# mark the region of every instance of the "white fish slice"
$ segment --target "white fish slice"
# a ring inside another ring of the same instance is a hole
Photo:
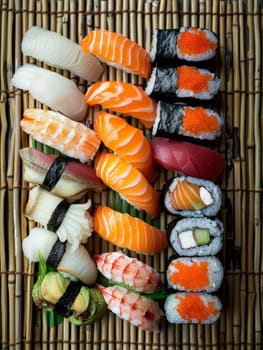
[[[38,26],[32,26],[26,33],[22,41],[22,51],[24,55],[33,57],[47,64],[61,69],[65,69],[82,78],[90,82],[98,81],[103,72],[103,67],[99,60],[94,56],[83,51],[80,45],[65,37],[55,32],[46,30]]]

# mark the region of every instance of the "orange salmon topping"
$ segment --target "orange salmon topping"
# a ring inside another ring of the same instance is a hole
[[[188,210],[201,209],[205,207],[201,200],[199,193],[199,186],[191,183],[185,180],[181,180],[183,181],[179,181],[173,192],[170,193],[171,204],[175,210]]]
[[[193,290],[193,291],[201,289],[205,287],[209,286],[209,282],[208,261],[201,261],[200,263],[196,262],[192,262],[192,264],[188,265],[181,261],[176,261],[171,263],[171,266],[175,268],[178,271],[174,271],[169,277],[169,280],[175,285],[179,285],[183,287],[188,290]]]
[[[181,317],[184,319],[189,321],[195,319],[200,323],[204,320],[207,320],[210,316],[214,315],[214,316],[218,314],[218,310],[215,309],[213,301],[209,301],[206,305],[203,301],[198,294],[189,294],[183,298],[181,296],[177,296],[180,300],[180,302],[178,306],[177,305],[177,310]]]
[[[202,107],[198,107],[194,108],[185,107],[184,110],[185,113],[183,123],[183,134],[185,134],[189,132],[194,135],[198,136],[200,133],[205,132],[215,132],[219,130],[220,128],[216,117],[212,115],[207,114],[206,109]]]
[[[205,52],[210,49],[215,49],[217,45],[217,43],[212,41],[207,37],[205,32],[198,29],[198,28],[194,28],[190,31],[188,30],[181,33],[180,34],[177,41],[177,44],[181,54],[184,55],[194,55],[201,54]]]
[[[178,75],[177,87],[178,89],[189,90],[190,90],[197,94],[202,92],[204,91],[208,91],[208,83],[212,78],[212,74],[204,74],[200,73],[198,69],[194,67],[188,66],[182,66],[177,68],[177,77]]]

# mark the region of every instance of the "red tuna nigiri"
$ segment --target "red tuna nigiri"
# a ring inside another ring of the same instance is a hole
[[[166,138],[156,137],[151,141],[154,162],[163,167],[169,170],[177,171],[186,175],[214,181],[215,182],[225,169],[225,159],[221,154],[209,148],[182,141],[174,140],[170,140]]]

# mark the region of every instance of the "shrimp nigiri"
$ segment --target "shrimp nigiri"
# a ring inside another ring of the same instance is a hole
[[[114,282],[122,282],[127,285],[135,289],[136,291],[146,293],[151,293],[155,292],[160,289],[162,285],[162,281],[159,273],[154,269],[150,266],[146,264],[135,258],[128,257],[128,256],[120,252],[109,252],[98,255],[94,257],[98,269],[105,277]]]
[[[128,124],[123,118],[101,111],[94,117],[94,130],[106,146],[117,154],[121,158],[127,161],[138,169],[147,179],[151,179],[154,172],[152,158],[152,151],[151,146],[147,139],[144,136],[141,130]]]
[[[152,66],[149,53],[142,47],[138,44],[120,34],[100,29],[92,31],[84,37],[80,43],[84,51],[93,54],[103,61],[106,61],[110,65],[123,69],[128,72],[137,74],[144,78],[148,78],[151,72]]]
[[[11,84],[16,87],[24,90],[28,90],[32,97],[54,110],[62,113],[74,120],[78,121],[82,121],[85,117],[87,111],[87,107],[84,96],[77,87],[74,82],[59,74],[39,67],[31,64],[26,64],[17,69],[11,81]]]
[[[62,69],[66,69],[70,71],[74,74],[90,82],[98,81],[103,72],[103,67],[99,60],[94,56],[88,53],[84,53],[80,45],[54,31],[49,31],[43,28],[36,26],[32,26],[25,34],[22,43],[22,51],[24,55],[31,56],[52,66]]]
[[[142,88],[126,82],[110,81],[101,81],[90,86],[85,96],[86,102],[89,106],[100,105],[113,111],[129,115],[140,120],[146,128],[150,128],[153,126],[156,116],[157,110],[157,106],[154,100],[147,96]]]
[[[104,287],[98,284],[98,287],[104,298],[108,308],[111,311],[119,317],[124,320],[126,320],[132,324],[147,331],[158,331],[158,324],[163,314],[163,312],[159,306],[158,302],[154,300],[146,298],[136,293],[130,291],[125,288],[116,285],[109,287]]]
[[[83,162],[93,159],[100,145],[100,141],[95,132],[81,123],[71,120],[60,113],[47,110],[35,109],[27,109],[24,113],[23,119],[21,121],[21,126],[24,132],[28,133],[36,140],[54,148],[70,157],[78,159]]]
[[[95,168],[96,176],[98,177],[109,187],[120,194],[124,199],[135,207],[144,210],[151,218],[155,218],[159,213],[160,210],[159,195],[142,174],[142,173],[126,161],[111,153],[105,152],[99,154],[95,160]]]
[[[94,231],[104,239],[111,242],[111,243],[123,248],[127,248],[131,250],[145,254],[152,254],[160,252],[163,249],[167,247],[167,237],[166,233],[138,218],[136,218],[128,214],[121,213],[106,206],[99,206],[96,210],[93,216],[94,224]]]

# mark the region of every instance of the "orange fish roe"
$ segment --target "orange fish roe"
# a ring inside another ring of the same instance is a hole
[[[169,275],[169,280],[175,285],[179,285],[187,290],[191,290],[193,291],[200,290],[208,286],[209,286],[209,276],[208,265],[209,265],[207,261],[193,262],[189,265],[181,261],[175,261],[171,263],[171,267],[174,267],[177,271],[172,272],[170,276]]]
[[[201,30],[197,28],[191,28],[193,29],[181,32],[179,36],[177,41],[177,45],[179,50],[182,55],[196,55],[201,54],[209,50],[210,49],[214,49],[217,47],[217,43],[212,41],[206,36],[206,32]]]
[[[181,180],[183,181],[179,181],[173,192],[170,193],[171,204],[174,209],[177,210],[188,210],[201,209],[205,207],[202,201],[201,200],[199,193],[199,186],[195,184],[193,184],[185,180]]]
[[[177,310],[183,320],[184,319],[190,321],[194,319],[198,321],[200,323],[205,320],[209,319],[212,315],[215,316],[217,315],[219,311],[215,309],[213,301],[208,301],[207,306],[206,304],[198,294],[188,294],[184,296],[186,297],[177,296],[176,298],[180,299],[180,301],[177,307]]]
[[[193,135],[197,136],[204,132],[217,132],[220,128],[220,126],[216,117],[212,115],[209,115],[204,107],[199,107],[193,108],[189,107],[185,107],[184,109],[183,128],[182,132],[183,134],[187,134],[189,132]]]
[[[212,78],[212,74],[202,74],[196,67],[188,66],[181,66],[177,68],[177,78],[178,76],[177,87],[179,89],[186,90],[190,90],[194,92],[196,94],[206,91],[208,91],[208,83]]]

